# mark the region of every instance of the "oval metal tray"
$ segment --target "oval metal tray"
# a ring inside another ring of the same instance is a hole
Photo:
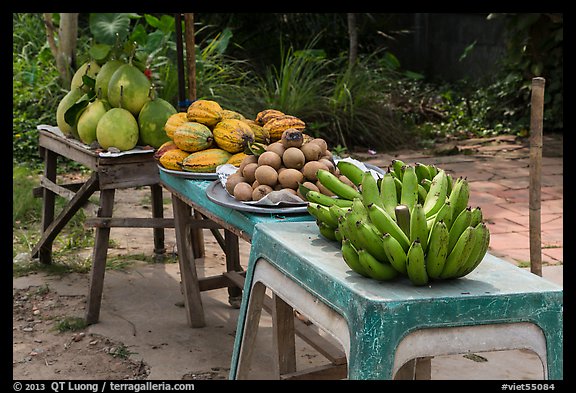
[[[158,164],[159,169],[164,172],[168,173],[172,175],[188,179],[199,180],[211,180],[218,179],[218,176],[216,172],[210,173],[201,173],[182,171],[173,170],[167,169]]]
[[[222,186],[220,181],[216,180],[206,188],[206,194],[209,200],[219,205],[237,210],[253,213],[274,214],[298,214],[307,213],[307,203],[304,202],[302,205],[294,206],[257,206],[243,203],[230,196],[226,190]]]

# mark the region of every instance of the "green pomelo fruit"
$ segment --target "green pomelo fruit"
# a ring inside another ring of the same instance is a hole
[[[97,140],[96,133],[97,124],[101,118],[111,107],[106,100],[96,99],[87,106],[80,116],[77,123],[77,130],[80,140],[84,143],[88,145]]]
[[[97,125],[96,132],[98,142],[102,148],[107,149],[114,147],[122,151],[130,150],[136,146],[139,136],[139,130],[137,121],[133,115],[127,110],[122,108],[112,108],[103,115]]]
[[[138,117],[138,121],[140,132],[140,143],[143,145],[149,145],[155,148],[159,147],[164,143],[170,140],[164,129],[166,122],[171,115],[177,113],[176,109],[166,100],[160,98],[156,98],[145,103],[140,112]]]
[[[76,87],[72,89],[63,97],[58,106],[56,116],[57,121],[57,125],[60,130],[65,135],[69,137],[73,137],[75,132],[73,125],[68,124],[65,120],[64,116],[67,110],[79,100],[84,94],[81,88]]]
[[[83,86],[83,82],[82,78],[85,74],[94,79],[96,79],[97,75],[101,68],[95,60],[91,60],[83,64],[78,68],[73,77],[71,83],[71,89],[82,87],[85,93],[90,88]]]
[[[149,91],[151,84],[147,77],[136,66],[129,64],[124,64],[117,69],[111,76],[108,87],[108,100],[112,107],[118,107],[123,108],[129,111],[136,117],[137,117],[142,107],[148,100]]]
[[[100,98],[108,100],[108,87],[110,79],[113,74],[118,68],[126,63],[122,61],[118,60],[110,60],[102,65],[101,69],[96,77],[95,84],[95,91],[96,95],[100,94]]]

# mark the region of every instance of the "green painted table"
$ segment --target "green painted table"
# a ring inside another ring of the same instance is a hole
[[[563,379],[563,292],[562,287],[488,254],[476,270],[462,279],[433,282],[428,286],[415,287],[405,278],[392,282],[380,282],[365,278],[351,271],[343,262],[338,245],[320,237],[315,223],[257,224],[253,236],[229,379],[247,378],[254,341],[258,326],[263,295],[266,288],[311,319],[314,323],[337,339],[344,347],[348,361],[347,378],[352,379],[391,379],[409,360],[443,355],[497,350],[530,349],[542,359],[544,379]]]
[[[200,296],[200,291],[228,287],[230,304],[239,306],[244,280],[244,270],[240,264],[238,238],[250,242],[256,225],[262,223],[297,222],[315,220],[307,212],[296,214],[254,213],[241,211],[215,203],[207,197],[206,190],[215,180],[191,179],[160,170],[160,185],[172,193],[172,199],[175,231],[182,282],[188,321],[192,327],[205,327],[204,312]],[[197,278],[195,259],[204,256],[203,227],[210,230],[226,254],[226,271],[221,275],[202,278]],[[224,229],[224,237],[220,233],[220,229]]]

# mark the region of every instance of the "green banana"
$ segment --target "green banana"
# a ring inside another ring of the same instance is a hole
[[[405,251],[407,251],[410,245],[409,239],[396,222],[385,210],[376,205],[372,204],[367,207],[368,213],[370,220],[374,225],[382,234],[389,233],[399,241]]]
[[[429,217],[439,211],[441,207],[445,204],[446,198],[448,196],[447,192],[448,186],[448,182],[446,173],[444,170],[440,169],[437,174],[433,179],[428,192],[423,206],[426,216]]]
[[[472,250],[472,241],[474,238],[473,233],[476,228],[469,226],[464,231],[459,238],[454,247],[448,254],[443,270],[440,276],[441,279],[455,278],[462,265],[466,263],[469,256]]]
[[[395,214],[396,221],[398,225],[406,235],[409,239],[410,235],[410,224],[411,216],[410,209],[406,205],[400,204],[395,207]]]
[[[429,278],[436,279],[440,277],[444,267],[448,253],[448,239],[449,233],[444,221],[438,221],[432,229],[426,255],[426,267]]]
[[[424,253],[421,243],[416,239],[411,245],[407,253],[406,266],[407,273],[408,277],[413,284],[418,286],[422,286],[427,284],[429,280],[428,275],[426,269],[426,265]]]
[[[372,223],[366,220],[367,221],[356,221],[354,225],[359,241],[359,248],[365,249],[379,261],[384,262],[388,261],[382,242],[382,235]]]
[[[447,174],[448,186],[447,191],[447,195],[450,195],[452,191],[454,181],[452,175],[448,173]]]
[[[380,191],[378,187],[377,181],[370,171],[363,172],[361,183],[361,187],[362,201],[365,206],[371,203],[374,203],[383,208],[384,208],[382,201],[380,197]]]
[[[473,226],[475,226],[482,222],[483,222],[483,214],[481,208],[478,206],[472,209],[471,221],[470,225]]]
[[[456,218],[461,211],[465,209],[468,205],[470,192],[469,184],[467,180],[463,177],[459,177],[454,183],[450,194],[449,195],[449,199],[452,205],[453,209],[453,217]]]
[[[406,251],[402,247],[400,243],[391,235],[388,233],[383,234],[383,244],[389,263],[400,273],[406,275],[406,257],[407,259]]]
[[[417,176],[415,172],[414,166],[407,165],[403,167],[404,172],[402,182],[402,187],[401,194],[400,203],[406,205],[411,210],[417,202],[418,198],[418,180]]]
[[[344,216],[348,209],[348,208],[341,207],[335,204],[328,207],[330,213],[333,218],[338,222],[339,218]]]
[[[428,233],[426,217],[423,208],[422,204],[416,204],[412,210],[410,214],[410,220],[409,225],[410,229],[408,234],[410,242],[412,242],[418,239],[420,242],[423,250],[427,250],[427,244],[429,233]]]
[[[343,239],[343,236],[341,232],[339,227],[338,227],[334,229],[334,236],[336,241],[341,244]]]
[[[314,190],[311,190],[306,193],[306,199],[310,202],[318,203],[325,206],[329,206],[336,205],[342,207],[348,207],[352,206],[352,200],[331,197]]]
[[[337,241],[335,233],[335,228],[332,227],[321,221],[318,221],[317,224],[319,229],[320,235],[328,240],[335,241]]]
[[[314,217],[319,221],[323,223],[333,229],[338,228],[338,221],[332,215],[328,207],[317,203],[309,202],[307,207],[307,211]]]
[[[439,171],[439,168],[436,166],[432,164],[428,164],[428,169],[430,173],[430,179],[432,179],[436,176]]]
[[[425,201],[427,195],[427,191],[422,184],[419,184],[417,185],[418,189],[418,203],[423,204]]]
[[[364,249],[359,249],[358,252],[359,261],[360,263],[368,273],[370,277],[379,281],[388,281],[396,278],[398,274],[397,270],[392,267],[389,263],[382,263],[377,260],[370,252]]]
[[[449,235],[448,248],[449,252],[452,250],[462,233],[466,228],[470,226],[471,220],[471,209],[472,208],[468,207],[461,211],[454,221],[451,227],[449,227]]]
[[[359,257],[357,251],[349,239],[343,238],[341,245],[341,251],[343,259],[350,269],[359,274],[365,277],[371,277],[366,270],[359,261]]]
[[[336,165],[342,175],[346,176],[351,182],[357,186],[357,187],[361,185],[364,172],[362,169],[351,162],[347,161],[339,161]]]
[[[398,199],[396,185],[396,180],[390,172],[387,172],[383,177],[380,186],[380,198],[384,209],[390,216],[395,217],[395,213],[394,210],[398,202]]]
[[[480,264],[487,252],[489,245],[490,237],[490,233],[485,223],[480,223],[476,228],[477,231],[481,232],[481,237],[479,250],[474,250],[471,252],[471,256],[468,260],[465,268],[461,270],[459,277],[465,276],[473,271]]]
[[[415,167],[415,171],[418,178],[418,180],[420,183],[423,179],[427,179],[431,180],[432,178],[428,165],[418,162],[416,162],[414,166]]]
[[[471,250],[469,255],[465,262],[461,265],[457,272],[456,271],[455,277],[462,277],[469,267],[471,267],[477,259],[479,255],[483,245],[484,230],[481,227],[482,224],[478,224],[478,226],[474,227],[474,231],[472,233],[472,238],[470,241],[470,246]]]
[[[394,173],[399,180],[402,181],[403,177],[403,167],[406,165],[405,162],[399,159],[395,159],[391,161],[391,166]]]
[[[446,199],[445,203],[437,213],[433,216],[427,218],[427,228],[430,233],[435,224],[440,221],[444,221],[445,225],[449,228],[452,222],[452,210],[450,202]],[[430,239],[428,239],[428,244],[430,243]]]
[[[425,190],[427,194],[430,190],[430,186],[432,182],[432,180],[428,179],[423,179],[420,183],[420,184]]]
[[[399,178],[394,175],[393,176],[394,180],[396,189],[397,201],[397,203],[400,203],[400,199],[402,191],[402,182]]]
[[[349,185],[344,183],[336,176],[327,170],[323,169],[319,169],[317,172],[317,177],[321,184],[333,193],[339,197],[344,199],[351,200],[357,197],[360,198],[362,197],[359,191],[358,191],[353,187]]]
[[[368,215],[368,212],[366,207],[363,203],[362,199],[358,198],[354,198],[354,199],[350,208],[352,212],[362,217],[363,220],[367,219]]]

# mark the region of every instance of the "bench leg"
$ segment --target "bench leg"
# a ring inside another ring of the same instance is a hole
[[[296,359],[294,315],[293,308],[275,294],[273,294],[273,301],[272,316],[274,349],[276,353],[274,358],[275,362],[276,375],[280,378],[281,375],[296,372]]]
[[[56,194],[47,188],[43,188],[42,193],[43,200],[42,211],[42,227],[43,233],[47,230],[54,219],[55,207],[55,200]],[[52,182],[56,183],[57,170],[57,154],[47,149],[43,149],[44,161],[45,165],[44,170],[44,177]],[[47,241],[38,251],[38,255],[40,263],[49,264],[52,262],[52,241]]]
[[[179,266],[181,275],[182,288],[188,322],[191,327],[197,328],[205,326],[205,321],[203,307],[200,292],[195,260],[196,256],[194,252],[194,240],[191,235],[191,228],[187,223],[191,216],[191,208],[176,196],[172,195],[173,212],[178,255]]]
[[[243,270],[240,264],[239,241],[238,236],[228,230],[224,230],[225,255],[226,261],[226,271],[228,272],[235,271],[240,272]],[[242,289],[236,286],[228,287],[229,303],[233,308],[239,308],[241,303],[242,295]]]
[[[93,259],[90,277],[89,292],[87,301],[86,320],[87,324],[92,324],[98,322],[99,318],[103,288],[110,232],[110,227],[98,227],[95,231],[95,243],[93,253]],[[100,207],[98,213],[98,217],[112,217],[115,191],[114,189],[107,189],[100,192]]]
[[[250,297],[245,317],[244,330],[243,332],[236,332],[236,334],[241,336],[242,340],[240,344],[237,367],[236,379],[248,379],[248,375],[250,370],[250,363],[257,333],[265,295],[266,288],[261,282],[255,282],[250,292]]]
[[[163,218],[164,216],[163,208],[162,187],[158,184],[154,184],[150,186],[151,191],[152,207],[152,214],[153,218]],[[154,246],[154,258],[156,262],[161,262],[163,258],[166,251],[165,244],[165,233],[164,228],[153,228]]]

